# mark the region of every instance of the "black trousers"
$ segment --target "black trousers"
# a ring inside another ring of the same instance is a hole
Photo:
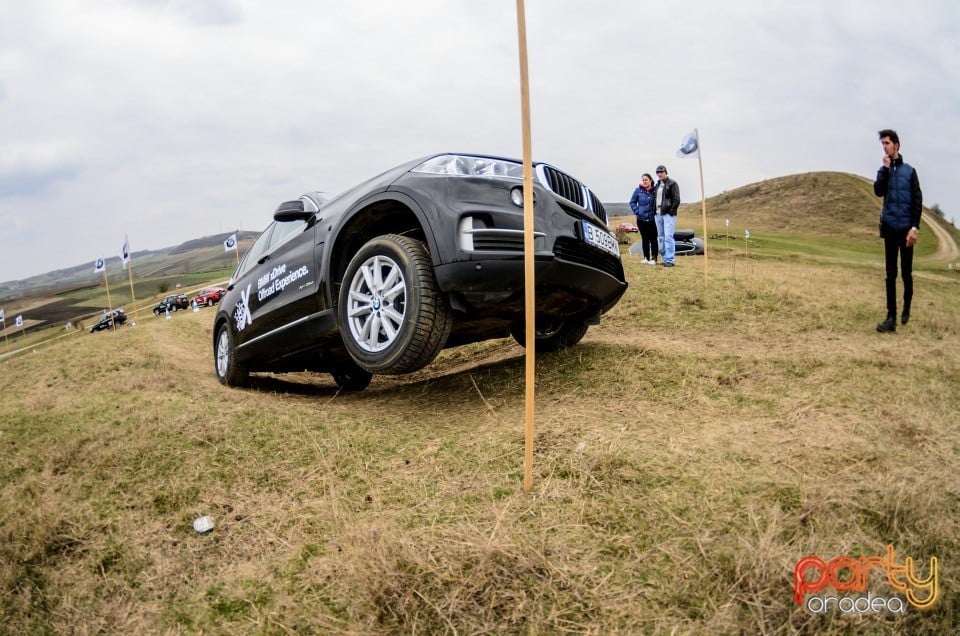
[[[646,260],[651,260],[656,261],[659,255],[658,236],[655,220],[651,219],[650,221],[640,222],[638,219],[638,227],[640,231],[643,255]]]
[[[906,238],[909,230],[897,231],[885,228],[884,233],[886,284],[886,293],[887,315],[895,318],[897,311],[896,281],[898,274],[898,258],[903,281],[903,311],[909,314],[913,295],[912,260],[915,248],[906,246]]]

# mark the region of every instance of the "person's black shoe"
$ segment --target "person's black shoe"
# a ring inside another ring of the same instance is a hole
[[[895,316],[888,316],[885,321],[877,324],[876,329],[878,332],[885,333],[892,333],[896,331],[896,321]]]
[[[901,324],[904,325],[908,323],[910,317],[910,313],[908,311],[904,311],[901,315]]]
[[[663,265],[663,267],[673,267],[675,266],[673,262],[664,262]]]

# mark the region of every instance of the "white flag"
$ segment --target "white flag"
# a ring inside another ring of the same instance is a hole
[[[750,238],[750,235],[749,230],[745,230],[745,238],[748,239]]]
[[[130,250],[129,239],[125,233],[124,242],[122,246],[121,253],[122,264],[125,269],[131,259]]]
[[[15,318],[15,324],[18,328],[23,326],[23,322],[22,315],[17,315]]]
[[[95,273],[97,273],[105,271],[105,261],[103,257],[98,257],[95,262]]]
[[[695,129],[685,137],[681,146],[676,153],[677,157],[682,158],[699,157],[699,145],[698,130]]]
[[[0,309],[0,322],[3,322],[4,320],[4,313],[3,309]]]
[[[225,252],[237,249],[237,237],[235,233],[225,240],[223,244]]]

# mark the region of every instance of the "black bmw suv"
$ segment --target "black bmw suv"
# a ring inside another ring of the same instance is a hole
[[[190,307],[190,303],[188,297],[184,294],[173,294],[165,297],[152,309],[155,316],[168,312],[175,312],[181,309],[186,309]]]
[[[522,164],[516,160],[466,154],[440,154],[400,165],[332,199],[316,192],[281,204],[269,225],[246,254],[228,285],[214,321],[213,344],[216,374],[224,385],[246,386],[251,371],[288,372],[309,370],[331,373],[341,389],[358,390],[367,387],[373,374],[399,374],[416,371],[432,361],[443,348],[510,335],[524,345],[524,253]],[[533,165],[537,351],[555,350],[578,343],[600,316],[616,304],[627,288],[617,241],[608,230],[605,210],[599,199],[580,181],[548,164]]]

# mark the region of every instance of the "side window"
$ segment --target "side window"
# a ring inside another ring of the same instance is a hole
[[[234,280],[238,279],[252,268],[268,249],[271,235],[277,223],[275,222],[269,225],[251,247],[244,258],[233,278]]]
[[[285,242],[294,235],[303,230],[306,225],[306,221],[300,220],[295,221],[279,222],[274,223],[274,229],[270,239],[267,251],[271,251],[281,244]]]

